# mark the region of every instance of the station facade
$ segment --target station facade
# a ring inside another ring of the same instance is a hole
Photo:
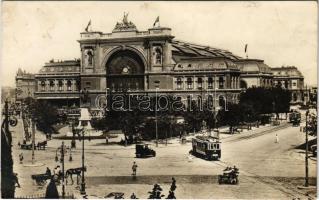
[[[175,95],[186,101],[189,97],[195,100],[206,98],[212,95],[216,106],[221,106],[221,100],[236,103],[241,92],[248,87],[269,87],[273,85],[274,77],[273,70],[261,60],[253,59],[245,59],[235,55],[229,51],[202,45],[176,40],[169,28],[156,26],[145,31],[138,31],[136,27],[132,22],[128,21],[126,16],[122,21],[117,23],[111,33],[106,33],[95,31],[83,31],[79,40],[81,55],[80,59],[61,61],[52,60],[44,65],[34,77],[35,89],[34,95],[36,99],[46,99],[62,105],[80,105],[83,91],[87,91],[90,107],[96,106],[96,99],[103,95],[127,93],[134,95],[163,95]],[[304,82],[298,82],[298,88],[302,90]]]

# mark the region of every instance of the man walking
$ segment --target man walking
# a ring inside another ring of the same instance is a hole
[[[23,158],[23,154],[22,151],[19,155],[19,160],[21,165],[23,162],[24,156]]]
[[[135,176],[136,176],[137,167],[138,167],[135,161],[133,162],[132,171],[133,171],[132,175]]]

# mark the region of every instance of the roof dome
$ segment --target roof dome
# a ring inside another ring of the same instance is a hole
[[[263,73],[270,74],[272,73],[271,68],[267,65],[265,64],[263,60],[251,59],[243,59],[236,62],[238,66],[242,72],[251,73]]]

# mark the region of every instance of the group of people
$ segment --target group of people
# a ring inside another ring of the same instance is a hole
[[[231,172],[238,173],[239,171],[239,170],[236,166],[230,167],[229,166],[225,168],[224,171],[225,172]]]
[[[154,184],[154,186],[151,192],[149,192],[150,196],[149,195],[149,199],[160,199],[166,195],[164,195],[161,194],[162,190],[161,186],[158,184]],[[172,182],[168,196],[167,195],[166,199],[176,199],[174,192],[175,191],[177,187],[176,185],[176,181],[174,177],[172,177]]]
[[[176,181],[174,177],[172,177],[172,182],[169,193],[167,197],[167,199],[176,199],[174,192],[176,190],[177,186],[176,185]]]
[[[62,174],[63,176],[62,170],[61,172],[61,168],[58,164],[53,170],[53,174],[52,175],[51,171],[49,167],[46,168],[46,170],[45,174],[51,177],[51,175],[53,179],[54,177],[54,180],[58,180],[58,179]]]

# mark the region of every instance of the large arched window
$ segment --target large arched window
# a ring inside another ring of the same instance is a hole
[[[192,78],[188,77],[190,78],[187,78],[187,89],[193,89],[193,82]]]
[[[240,88],[242,88],[247,89],[247,83],[243,80],[241,80],[240,83]]]
[[[44,91],[45,91],[45,81],[41,81],[41,90]]]
[[[121,91],[128,90],[128,85],[130,85],[130,89],[143,90],[145,82],[144,79],[144,63],[141,56],[136,53],[130,50],[121,50],[112,54],[108,60],[106,65],[107,73],[106,72],[107,80],[107,85],[114,86],[113,90],[117,91]]]
[[[49,84],[50,84],[50,91],[54,91],[55,87],[54,89],[54,85],[55,85],[53,80],[51,80]]]
[[[63,90],[63,84],[62,80],[59,80],[58,83],[58,90],[61,91]]]

